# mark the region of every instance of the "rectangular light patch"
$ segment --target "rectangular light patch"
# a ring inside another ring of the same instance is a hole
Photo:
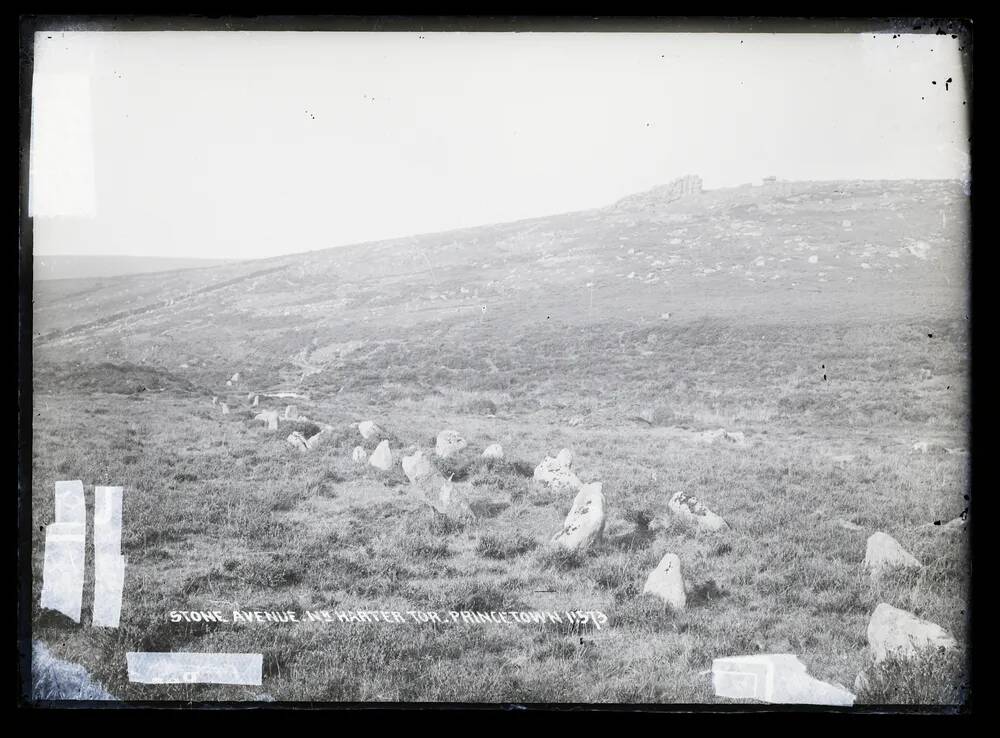
[[[96,197],[90,78],[87,74],[68,72],[36,72],[33,77],[31,135],[29,153],[29,217],[95,217]]]
[[[159,652],[127,652],[126,656],[129,680],[136,683],[155,684],[206,683],[261,686],[262,682],[262,654]]]
[[[79,623],[81,616],[84,576],[85,552],[85,523],[55,523],[46,527],[45,548],[43,570],[43,583],[40,602],[40,607],[57,611]]]
[[[81,615],[84,579],[86,523],[86,505],[82,480],[63,480],[55,482],[54,499],[55,522],[46,527],[43,569],[43,583],[40,602],[40,607],[60,612],[79,624]]]
[[[95,588],[92,625],[100,627],[118,627],[119,623],[124,582],[125,559],[121,554],[122,508],[123,487],[97,486],[95,492],[94,535],[95,569]]]

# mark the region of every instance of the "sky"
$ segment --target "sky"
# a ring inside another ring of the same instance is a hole
[[[258,258],[598,207],[684,175],[700,174],[706,188],[733,186],[771,176],[789,180],[836,179],[968,178],[969,164],[965,85],[957,40],[947,35],[890,34],[183,32],[44,32],[36,35],[29,187],[35,254]]]

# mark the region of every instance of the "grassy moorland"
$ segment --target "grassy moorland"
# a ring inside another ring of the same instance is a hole
[[[35,607],[32,633],[59,657],[83,666],[116,697],[130,699],[716,702],[708,672],[716,656],[795,652],[817,678],[851,687],[866,663],[866,625],[876,604],[885,601],[940,624],[967,646],[968,534],[925,524],[953,519],[968,507],[968,324],[963,309],[961,243],[936,259],[898,253],[874,235],[889,208],[865,210],[855,193],[850,230],[872,229],[836,253],[870,253],[844,273],[821,276],[795,245],[757,236],[746,260],[795,258],[798,271],[761,284],[728,266],[704,276],[719,252],[687,249],[718,226],[760,219],[762,229],[792,219],[801,198],[777,216],[766,198],[756,216],[741,199],[694,213],[675,237],[676,213],[578,218],[591,229],[662,231],[662,260],[699,259],[673,283],[668,300],[652,297],[625,275],[597,294],[536,262],[532,234],[558,258],[557,239],[538,225],[491,242],[512,244],[509,268],[522,275],[482,313],[425,293],[433,269],[407,280],[388,266],[322,298],[275,284],[246,264],[166,279],[152,295],[147,277],[53,287],[37,321],[32,501],[35,532],[53,520],[52,483],[62,478],[125,486],[123,552],[129,556],[120,628],[91,629],[87,594],[82,626]],[[470,442],[460,456],[434,462],[469,491],[476,520],[458,523],[437,514],[412,492],[398,464],[387,472],[351,462],[351,449],[363,442],[354,424],[372,418],[387,430],[394,453],[432,447],[438,430],[455,428]],[[423,611],[599,610],[610,619],[601,629],[569,624],[170,622],[170,610]],[[263,686],[139,685],[127,681],[126,651],[262,652]],[[535,464],[564,447],[572,448],[581,480],[603,482],[609,510],[604,539],[584,555],[560,555],[549,543],[570,508],[572,494],[548,492],[530,478]],[[962,652],[916,664],[887,663],[858,695],[858,702],[961,702]],[[263,407],[293,405],[312,421],[334,427],[326,443],[306,454],[289,447],[284,438],[305,423],[282,421],[276,432],[253,422],[247,392],[260,393]],[[872,582],[862,566],[866,537],[876,530],[888,532],[925,565]],[[687,609],[673,612],[640,593],[647,575],[667,551],[679,555],[689,592]],[[704,533],[665,518],[666,500],[679,489],[695,494],[732,525],[725,533]],[[497,288],[468,265],[441,258],[433,290],[450,274],[458,296]],[[721,428],[744,432],[748,447],[701,443],[692,431]],[[586,251],[575,256],[608,284],[623,252],[616,241],[608,264]],[[826,219],[809,210],[795,226],[802,232],[848,228],[835,208]],[[34,602],[41,588],[43,536],[33,536]],[[926,191],[896,196],[923,213]],[[128,289],[151,302],[139,307],[119,302]],[[504,460],[480,458],[491,443],[503,444]],[[952,452],[915,453],[921,440]],[[211,403],[214,395],[231,404],[228,416]],[[807,191],[827,205],[837,193]],[[294,391],[294,400],[265,396]]]

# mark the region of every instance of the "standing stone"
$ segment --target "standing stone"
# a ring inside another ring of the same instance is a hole
[[[419,449],[410,456],[404,456],[401,461],[402,468],[404,472],[411,484],[415,484],[435,474],[436,470],[427,457]]]
[[[489,458],[498,459],[503,458],[503,450],[501,444],[492,444],[485,449],[482,455],[485,458]]]
[[[294,419],[297,415],[297,408],[293,405],[287,405],[284,414],[284,419],[289,420]]]
[[[582,481],[569,469],[572,462],[572,452],[565,448],[554,458],[547,456],[534,470],[533,479],[549,485],[554,490],[560,489],[579,490],[583,485]]]
[[[234,373],[229,381],[233,384],[234,384],[238,383],[240,379],[240,375],[238,371],[237,373]]]
[[[216,405],[218,401],[218,397],[217,396],[213,396],[212,401],[212,405]]]
[[[458,432],[451,430],[444,430],[439,433],[436,440],[435,453],[442,458],[446,458],[466,448],[467,443]]]
[[[369,462],[371,465],[384,471],[388,471],[392,467],[393,459],[388,440],[382,440],[370,457]]]
[[[225,415],[229,414],[229,409],[227,404],[225,403],[221,403],[221,412],[224,416]]]
[[[253,399],[252,407],[258,407],[259,403],[259,395],[255,395]]]
[[[367,454],[364,448],[360,446],[356,446],[352,453],[352,459],[354,463],[364,464],[367,460]]]
[[[879,603],[872,616],[867,629],[867,637],[870,649],[877,664],[891,655],[897,658],[912,659],[926,648],[941,649],[950,649],[958,647],[956,641],[946,631],[936,624],[919,618],[908,612],[894,607],[886,603]]]
[[[252,392],[248,392],[247,397],[247,402],[250,402],[253,398],[253,394]]]
[[[668,552],[661,560],[655,569],[649,574],[642,590],[643,594],[652,594],[674,609],[681,610],[686,607],[686,597],[679,556]]]
[[[704,530],[717,531],[729,528],[725,520],[702,504],[695,496],[680,492],[676,492],[668,502],[668,509],[671,515],[691,523]]]
[[[875,577],[886,571],[896,568],[917,568],[921,566],[920,562],[902,547],[894,538],[883,532],[876,532],[867,539],[866,553],[864,561],[864,565],[871,571],[871,576]]]
[[[563,527],[552,539],[554,543],[571,552],[583,551],[601,539],[605,523],[605,499],[600,481],[582,486],[575,498],[571,509],[564,522]]]
[[[295,431],[286,438],[288,444],[304,452],[308,450],[309,446],[305,437],[300,432]]]
[[[359,422],[358,427],[360,433],[365,440],[367,440],[381,433],[381,428],[375,423],[369,420]]]

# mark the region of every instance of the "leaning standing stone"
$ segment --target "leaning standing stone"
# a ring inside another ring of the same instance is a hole
[[[370,457],[369,462],[372,466],[386,471],[390,469],[393,463],[392,455],[389,446],[388,440],[382,440]]]
[[[605,499],[600,481],[583,486],[575,497],[572,507],[564,522],[562,530],[554,536],[553,543],[573,552],[585,550],[601,539],[605,523]]]

